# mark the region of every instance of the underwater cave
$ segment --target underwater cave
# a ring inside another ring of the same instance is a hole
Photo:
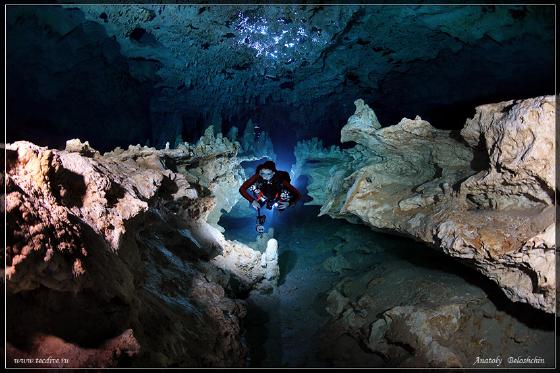
[[[5,205],[6,368],[193,368],[555,368],[555,206],[555,6],[549,5],[298,5],[58,4],[60,5],[6,5],[6,74]]]

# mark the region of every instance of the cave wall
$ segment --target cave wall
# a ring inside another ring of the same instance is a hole
[[[80,10],[48,6],[36,7],[17,6],[9,8],[7,20],[7,121],[7,141],[24,139],[55,147],[63,147],[67,139],[77,137],[87,140],[100,150],[108,150],[119,145],[144,143],[151,137],[151,126],[149,105],[152,88],[150,66],[144,66],[141,59],[132,59],[122,56],[119,43],[107,34],[103,26],[96,22],[86,20]]]
[[[278,244],[274,239],[264,241],[267,250],[261,253],[240,242],[227,240],[211,222],[211,216],[229,207],[222,191],[239,187],[242,172],[237,156],[237,145],[225,139],[208,136],[195,145],[182,143],[177,149],[158,150],[148,147],[130,146],[125,150],[118,148],[102,155],[86,143],[74,139],[68,142],[65,150],[48,149],[25,141],[7,144],[6,205],[7,222],[6,261],[7,331],[6,360],[9,367],[46,367],[35,358],[69,359],[67,362],[54,362],[48,367],[63,368],[106,367],[242,367],[246,365],[248,351],[243,337],[242,320],[246,314],[246,305],[243,299],[250,290],[272,291],[279,277]]]
[[[9,140],[17,140],[38,132],[32,139],[83,136],[102,149],[107,144],[95,144],[94,135],[109,143],[108,149],[119,143],[149,142],[161,147],[168,141],[173,144],[177,137],[193,142],[209,124],[220,125],[225,134],[232,125],[242,129],[250,118],[263,125],[277,143],[288,149],[299,140],[319,135],[327,145],[338,143],[337,135],[353,110],[352,102],[358,97],[375,106],[382,126],[393,125],[403,116],[421,115],[437,128],[460,128],[478,104],[554,93],[554,10],[549,6],[309,6],[110,5],[74,5],[8,8],[8,118],[16,124],[8,133]],[[87,125],[77,127],[77,118]]]

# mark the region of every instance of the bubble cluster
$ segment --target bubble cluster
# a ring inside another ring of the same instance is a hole
[[[238,32],[238,37],[235,43],[241,48],[248,48],[256,50],[255,57],[263,57],[268,59],[272,62],[290,64],[299,60],[307,56],[315,50],[314,44],[325,45],[328,41],[326,35],[316,28],[309,29],[303,18],[293,22],[293,19],[297,19],[297,12],[293,12],[290,18],[284,17],[272,20],[266,18],[261,16],[252,16],[239,12],[234,23],[235,28]]]

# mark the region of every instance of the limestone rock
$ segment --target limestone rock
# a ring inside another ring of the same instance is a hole
[[[518,348],[523,335],[535,333],[534,326],[526,324],[517,324],[519,315],[504,309],[488,297],[487,291],[449,271],[440,272],[437,276],[431,276],[431,269],[419,268],[416,263],[405,264],[401,260],[389,261],[366,272],[350,273],[328,292],[326,310],[332,317],[325,327],[323,354],[338,359],[344,357],[344,353],[335,349],[338,341],[350,339],[384,359],[377,364],[385,368],[421,367],[426,368],[436,367],[445,368],[472,366],[476,356],[494,356]],[[553,326],[553,317],[538,310],[524,309],[527,319],[546,318],[548,325]],[[529,343],[522,347],[541,351],[543,341],[536,337],[531,348]],[[443,254],[437,253],[424,253],[435,260]],[[546,340],[550,341],[553,336],[550,329]],[[554,350],[548,348],[548,353],[552,355]],[[364,361],[368,361],[368,356],[364,356]],[[509,304],[508,309],[516,308]]]
[[[99,154],[100,153],[91,148],[88,141],[86,141],[83,143],[78,139],[67,140],[65,150],[69,152],[76,152],[84,156],[92,157],[97,154],[98,156]]]
[[[515,100],[479,106],[474,117],[468,120],[461,134],[471,146],[482,145],[489,160],[489,167],[466,180],[461,185],[461,193],[468,202],[476,208],[507,209],[520,209],[541,208],[554,203],[555,174],[553,159],[555,131],[555,98],[551,96],[544,96],[529,100]]]
[[[407,235],[429,244],[475,268],[498,284],[510,299],[526,303],[550,313],[554,311],[555,297],[554,250],[553,233],[550,227],[554,222],[554,97],[549,96],[480,106],[473,118],[468,120],[461,133],[469,147],[458,140],[456,134],[435,128],[419,117],[401,120],[397,125],[376,129],[358,130],[354,120],[343,128],[344,138],[358,143],[354,148],[332,151],[320,149],[312,153],[306,143],[296,145],[297,172],[309,177],[308,189],[314,203],[321,205],[321,213],[355,222],[361,222],[375,228]]]
[[[17,348],[8,344],[7,351],[8,356],[18,356],[19,359],[29,359],[30,362],[18,363],[18,367],[27,367],[32,368],[38,365],[53,368],[62,368],[92,366],[97,367],[115,366],[119,360],[133,357],[139,353],[140,346],[131,329],[127,329],[121,334],[109,340],[96,349],[84,348],[80,346],[66,341],[55,336],[41,334],[33,337],[31,353]],[[40,349],[41,355],[40,357],[34,353]],[[40,359],[38,364],[35,359]]]
[[[327,270],[331,272],[336,272],[341,273],[345,270],[349,269],[353,269],[350,263],[345,259],[343,255],[337,255],[331,257],[327,259],[323,262],[323,267]]]
[[[460,359],[447,345],[446,341],[454,337],[459,328],[461,317],[461,307],[455,303],[435,309],[427,309],[410,306],[397,306],[383,313],[382,318],[371,324],[367,345],[370,350],[378,352],[391,359],[401,358],[394,355],[392,346],[406,346],[407,352],[402,352],[403,356],[411,355],[403,360],[398,366],[407,367],[421,366],[432,367],[463,367]]]
[[[296,161],[290,172],[292,179],[295,180],[300,176],[304,174],[310,178],[307,188],[309,190],[308,194],[314,198],[309,204],[322,205],[329,202],[322,197],[334,194],[334,191],[340,188],[341,179],[344,175],[339,172],[333,176],[333,170],[337,170],[341,168],[343,163],[352,161],[352,157],[334,146],[328,149],[325,149],[321,140],[317,138],[312,138],[311,140],[303,141],[297,143],[294,150]],[[303,172],[310,168],[314,169],[314,173]],[[330,191],[326,193],[321,192],[326,187]],[[307,168],[307,163],[313,164]]]
[[[240,157],[246,160],[255,160],[265,158],[276,160],[276,154],[274,153],[272,141],[269,135],[266,131],[256,132],[256,126],[251,119],[246,124],[242,137],[240,141],[242,151],[241,152]],[[235,129],[231,135],[234,136],[237,132]]]
[[[338,317],[342,313],[349,301],[349,299],[344,296],[339,290],[334,289],[328,294],[327,301],[328,305],[326,309],[329,314],[334,317]]]
[[[278,280],[280,273],[278,262],[278,241],[275,239],[270,239],[267,243],[266,251],[264,253],[261,258],[261,267],[265,268],[265,279],[271,283],[276,284]]]
[[[229,241],[206,220],[218,203],[214,194],[239,171],[235,158],[235,145],[218,136],[212,144],[205,140],[197,145],[182,144],[178,149],[162,149],[134,146],[102,154],[77,141],[69,141],[69,152],[49,149],[26,142],[7,144],[6,204],[7,228],[6,268],[9,327],[7,331],[7,348],[9,359],[40,355],[51,346],[59,346],[68,352],[72,368],[97,364],[104,367],[119,366],[125,359],[141,367],[156,361],[164,366],[181,364],[189,366],[243,366],[248,348],[241,341],[240,321],[246,314],[244,303],[229,296],[261,286],[274,287],[270,281],[279,273],[272,242],[264,269],[260,266],[262,254],[241,243]],[[120,340],[113,333],[129,330]],[[24,343],[32,347],[25,352],[18,349]],[[99,346],[85,351],[79,346]]]
[[[381,126],[373,110],[367,105],[366,105],[362,99],[358,99],[354,103],[356,110],[354,114],[349,118],[347,123],[341,131],[341,142],[356,141],[373,134],[377,130],[381,128]]]

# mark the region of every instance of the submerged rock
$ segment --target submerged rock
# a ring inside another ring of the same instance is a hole
[[[381,128],[381,126],[373,110],[367,105],[366,105],[362,99],[358,99],[354,103],[356,107],[356,113],[349,118],[347,123],[341,131],[341,142],[355,141],[356,138],[361,138],[365,135],[371,135],[377,130]]]
[[[65,150],[69,152],[76,152],[84,156],[92,157],[99,154],[96,150],[92,149],[88,141],[86,141],[83,143],[78,139],[67,140]]]
[[[211,144],[185,145],[180,149],[159,150],[135,145],[101,155],[79,140],[70,141],[66,151],[43,148],[25,141],[6,145],[7,161],[6,187],[7,233],[6,266],[8,312],[7,349],[8,361],[29,356],[58,355],[61,347],[70,361],[64,367],[150,366],[244,366],[248,348],[242,343],[240,321],[246,314],[244,302],[235,298],[253,289],[273,287],[279,266],[271,251],[262,267],[262,254],[241,243],[226,240],[218,230],[206,221],[216,206],[227,204],[216,200],[214,192],[230,182],[236,173],[235,148],[224,139],[221,143]]]
[[[456,354],[446,346],[449,340],[458,331],[461,317],[461,306],[457,304],[451,304],[434,309],[428,309],[411,306],[397,306],[383,313],[382,317],[372,324],[367,344],[368,348],[385,356],[394,359],[403,357],[396,355],[393,351],[398,350],[398,346],[403,346],[404,361],[400,362],[399,366],[408,367],[426,366],[431,367],[462,367],[462,363]],[[405,357],[412,352],[412,357]]]
[[[358,99],[356,113],[342,130],[344,140],[358,143],[352,149],[314,149],[305,143],[296,145],[296,171],[310,177],[308,189],[316,204],[321,204],[321,214],[367,224],[373,228],[408,235],[431,245],[466,264],[472,266],[497,283],[511,300],[526,303],[551,314],[555,309],[554,234],[554,96],[544,96],[531,99],[505,102],[480,106],[461,132],[464,142],[456,133],[436,129],[418,116],[413,120],[404,118],[394,126],[379,128],[373,114]]]
[[[279,270],[278,261],[278,241],[275,239],[268,240],[266,250],[263,254],[261,258],[261,267],[265,268],[265,276],[266,280],[272,284],[276,285],[280,274]]]
[[[461,134],[471,147],[481,146],[488,159],[488,167],[461,183],[460,194],[470,205],[470,209],[489,209],[502,210],[543,208],[554,204],[555,169],[554,171],[555,107],[554,98],[550,96],[527,100],[509,101],[477,107],[476,115],[467,121]]]
[[[405,257],[412,262],[403,262],[399,255],[393,258],[385,257],[382,266],[371,266],[370,270],[350,272],[328,292],[325,310],[331,317],[322,330],[320,337],[322,343],[320,356],[334,362],[336,366],[363,366],[368,362],[380,358],[374,363],[377,368],[405,367],[444,368],[473,366],[477,357],[498,356],[517,356],[521,354],[538,354],[545,357],[540,364],[552,366],[554,357],[553,341],[554,335],[554,316],[527,306],[514,311],[515,306],[511,303],[494,304],[503,302],[505,297],[491,291],[477,283],[478,274],[473,270],[466,268],[457,268],[468,281],[448,268],[455,268],[450,259],[437,252],[411,254]],[[427,264],[438,259],[446,264],[447,272]],[[339,348],[340,344],[354,347],[353,354],[343,353]],[[370,353],[355,353],[362,350],[360,346]],[[521,346],[519,340],[525,340]]]
[[[352,269],[352,267],[350,263],[345,259],[343,255],[338,255],[330,257],[323,262],[323,266],[327,271],[334,272],[342,273],[343,271],[348,269]]]
[[[273,149],[272,141],[269,135],[266,131],[256,132],[259,127],[253,124],[252,120],[249,120],[246,124],[242,137],[239,141],[241,146],[240,157],[246,160],[255,160],[264,158],[268,158],[272,160],[276,160],[276,156]],[[230,131],[230,136],[232,136],[232,140],[235,140],[237,129]]]

